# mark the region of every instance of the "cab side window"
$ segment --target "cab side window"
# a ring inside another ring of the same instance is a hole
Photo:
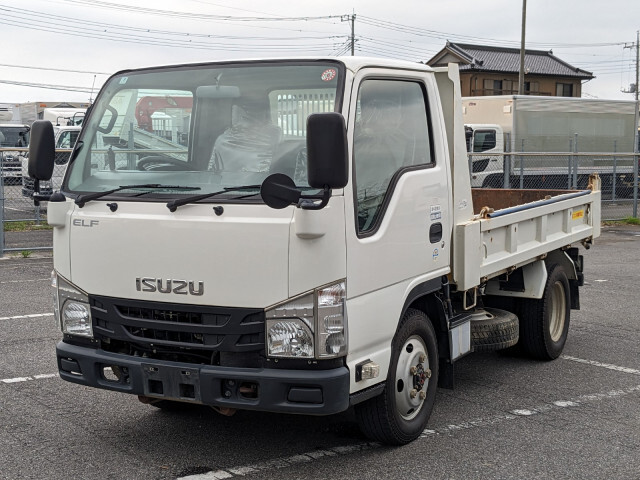
[[[355,177],[357,226],[358,234],[366,234],[375,231],[383,213],[386,199],[391,195],[396,178],[405,171],[433,163],[433,158],[427,109],[426,94],[421,83],[408,81],[371,79],[363,81],[358,92],[353,148]]]

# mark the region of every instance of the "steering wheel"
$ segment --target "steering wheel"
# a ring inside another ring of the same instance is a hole
[[[137,164],[137,169],[145,171],[153,170],[170,171],[187,171],[191,169],[187,162],[170,157],[156,155],[141,158]]]

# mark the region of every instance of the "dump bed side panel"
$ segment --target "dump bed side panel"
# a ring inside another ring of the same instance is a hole
[[[481,279],[496,276],[511,268],[518,267],[528,263],[546,253],[582,240],[596,236],[600,232],[594,230],[594,219],[599,226],[599,213],[600,191],[558,202],[518,211],[499,217],[480,220],[482,252],[480,270]]]
[[[464,254],[455,258],[455,262],[463,262],[464,267],[462,275],[455,279],[459,290],[468,290],[491,278],[529,263],[554,250],[588,239],[592,239],[600,235],[600,190],[576,192],[534,202],[494,212],[483,218],[478,217],[474,220],[457,225],[455,229],[455,241],[464,247]]]

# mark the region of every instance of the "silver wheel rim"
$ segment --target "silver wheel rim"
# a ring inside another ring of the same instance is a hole
[[[418,336],[412,336],[407,339],[399,353],[395,377],[395,398],[396,408],[400,416],[405,420],[410,420],[416,417],[420,411],[424,403],[429,384],[431,373],[429,366],[428,354],[426,346],[423,340]]]
[[[551,308],[549,326],[549,330],[552,341],[557,342],[561,337],[563,333],[565,322],[566,302],[564,286],[561,282],[555,282],[553,286],[551,297]]]

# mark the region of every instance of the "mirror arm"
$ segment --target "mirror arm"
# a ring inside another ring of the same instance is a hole
[[[51,195],[47,195],[35,194],[35,192],[33,196],[34,204],[35,206],[39,206],[41,201],[49,201],[51,197]]]
[[[303,209],[308,210],[319,210],[324,208],[328,203],[331,196],[331,189],[325,184],[323,193],[314,195],[302,195],[296,207]],[[315,203],[313,202],[318,199],[322,201],[319,203]]]

